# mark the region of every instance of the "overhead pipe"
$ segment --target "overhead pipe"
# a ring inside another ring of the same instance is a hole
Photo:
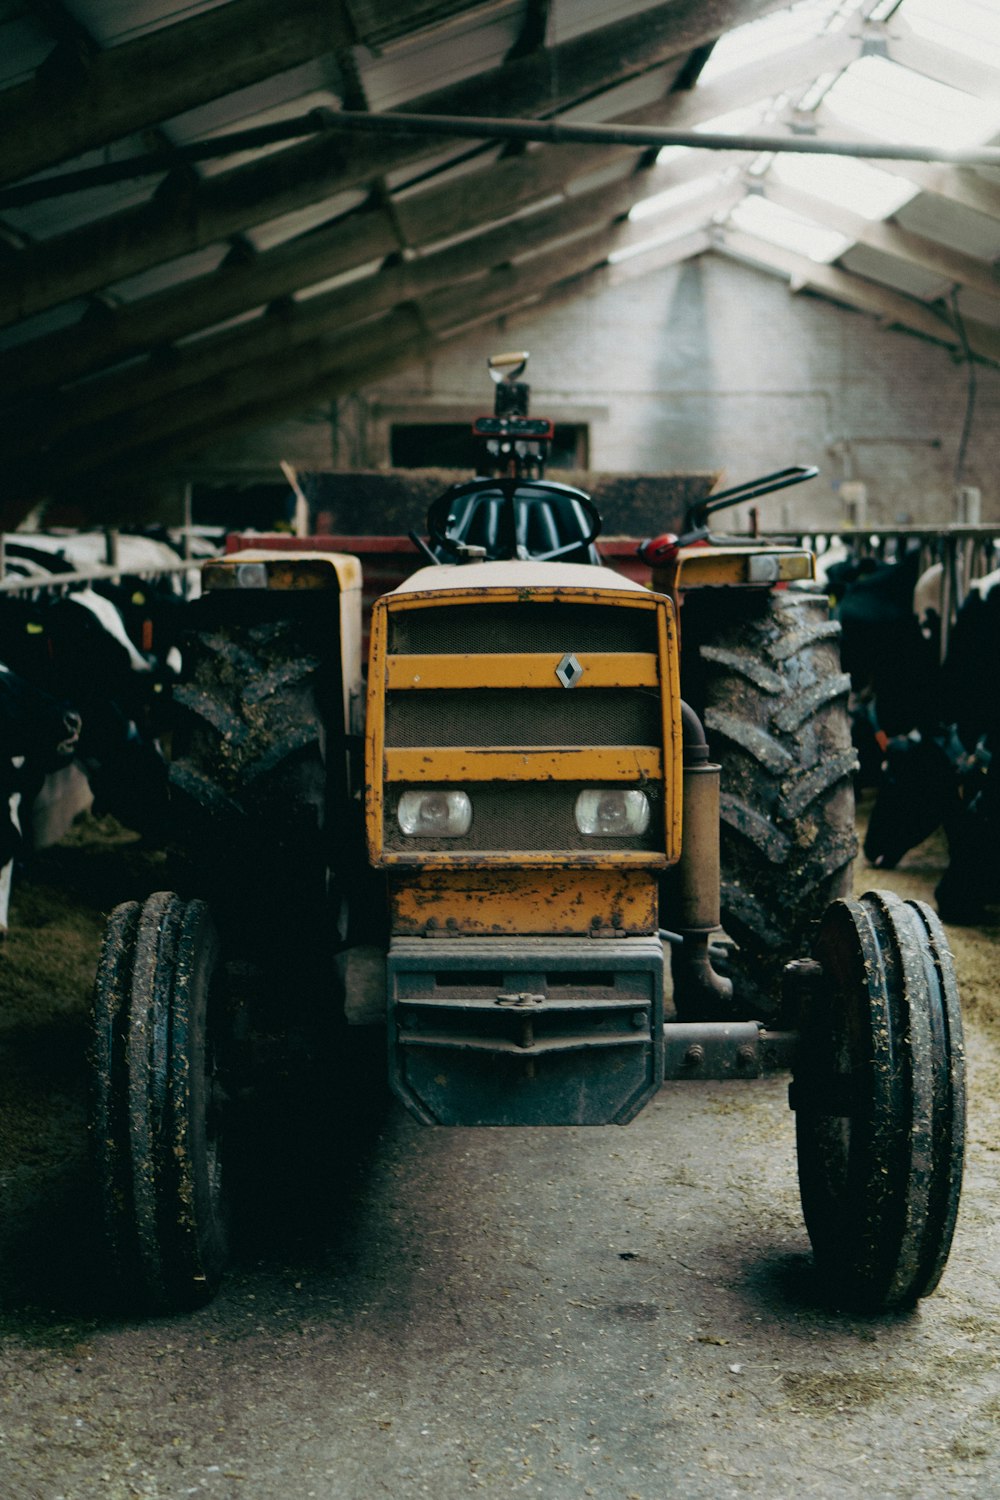
[[[942,148],[931,144],[911,145],[834,140],[800,134],[780,136],[754,133],[732,134],[642,126],[389,112],[380,114],[323,108],[290,119],[215,136],[211,139],[39,178],[0,190],[0,211],[111,183],[175,170],[180,163],[213,159],[314,135],[349,133],[443,137],[552,144],[626,145],[639,151],[677,147],[718,151],[827,155],[876,160],[906,161],[979,167],[1000,167],[1000,147]]]

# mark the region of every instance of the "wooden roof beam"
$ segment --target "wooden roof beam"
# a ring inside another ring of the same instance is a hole
[[[580,200],[483,233],[456,246],[382,267],[377,273],[332,290],[298,301],[284,302],[251,321],[197,339],[144,362],[56,394],[42,393],[37,402],[37,421],[20,420],[9,438],[8,456],[30,451],[42,441],[49,443],[132,408],[158,402],[185,388],[240,365],[287,355],[295,345],[375,317],[394,306],[486,273],[491,267],[544,249],[551,242],[606,232],[609,219],[627,211],[636,191],[625,184],[580,196]]]
[[[844,234],[857,245],[875,250],[941,278],[946,283],[964,285],[989,298],[1000,299],[1000,283],[995,265],[926,238],[889,221],[871,221],[806,192],[793,188],[766,177],[761,185],[766,199]]]
[[[836,267],[815,262],[748,233],[722,226],[713,233],[713,248],[756,265],[766,267],[789,278],[793,291],[812,290],[842,304],[872,315],[884,323],[933,340],[954,349],[962,349],[960,334],[950,320],[924,303]],[[990,362],[1000,363],[1000,331],[967,321],[966,330],[971,351]]]
[[[304,404],[333,370],[348,376],[360,367],[362,346],[390,352],[401,318],[411,317],[421,332],[439,338],[489,320],[557,290],[563,282],[605,265],[609,252],[623,243],[623,226],[614,225],[569,244],[563,243],[518,265],[505,265],[456,287],[446,280],[420,296],[418,304],[406,303],[367,323],[346,328],[338,318],[330,326],[287,327],[257,346],[254,358],[242,357],[211,378],[192,384],[174,395],[131,410],[122,410],[89,428],[79,441],[69,440],[8,470],[5,482],[11,493],[46,492],[82,474],[137,461],[136,456],[180,442],[193,426],[207,430],[247,406],[269,408],[290,393]]]
[[[115,282],[371,180],[447,148],[448,141],[321,136],[195,183],[186,175],[164,181],[152,200],[37,244],[10,261],[0,291],[0,322],[9,322]],[[510,117],[544,115],[658,66],[766,10],[777,8],[784,0],[718,0],[708,8],[699,2],[688,5],[663,4],[565,43],[548,47],[474,78],[408,102],[407,111],[466,114],[493,112]],[[222,14],[250,0],[234,0],[210,15]]]
[[[237,367],[290,358],[298,345],[361,324],[397,306],[458,286],[463,292],[470,281],[511,260],[546,254],[557,244],[564,248],[554,270],[565,277],[565,264],[589,266],[602,259],[610,235],[617,249],[652,238],[651,225],[611,222],[626,213],[639,194],[633,178],[611,188],[598,189],[542,213],[488,231],[452,247],[381,269],[377,275],[278,309],[251,322],[197,340],[171,352],[67,392],[42,396],[34,409],[22,409],[8,434],[7,460],[30,456],[42,449],[91,441],[93,425],[118,420],[140,407],[151,407]],[[736,184],[671,216],[671,229],[679,233],[691,224],[698,228],[742,190]]]
[[[0,91],[0,136],[5,144],[0,159],[0,182],[16,181],[258,81],[356,42],[342,5],[325,0],[285,0],[277,6],[270,0],[232,0],[227,4],[145,34],[78,61],[76,67],[43,66],[33,80]]]
[[[298,390],[304,377],[329,362],[347,358],[359,339],[369,338],[379,323],[399,312],[408,283],[401,277],[391,278],[388,292],[379,287],[381,277],[348,309],[348,298],[331,297],[319,312],[305,308],[302,317],[264,319],[241,337],[239,329],[220,340],[223,357],[214,368],[210,350],[202,372],[195,347],[186,368],[188,383],[145,404],[118,407],[84,429],[61,440],[50,451],[26,458],[20,477],[11,466],[6,475],[15,491],[34,470],[54,471],[63,480],[79,472],[119,461],[122,456],[155,440],[171,438],[195,419],[208,421],[225,412],[234,402],[246,404],[262,393],[279,392],[288,383]],[[518,268],[507,266],[454,287],[437,281],[415,289],[423,292],[418,306],[422,329],[444,327],[471,307],[489,317],[492,307],[509,305],[512,295],[532,296],[568,270],[603,260],[614,237],[605,227],[603,233],[587,237],[582,247],[561,248],[554,256],[540,256]],[[377,321],[358,326],[362,316],[383,313]],[[406,309],[416,311],[414,302],[405,302]],[[390,299],[380,307],[381,296]]]
[[[109,310],[88,325],[85,339],[78,324],[0,355],[0,395],[14,395],[42,386],[63,384],[152,348],[164,345],[360,265],[380,260],[397,249],[400,230],[409,244],[419,248],[465,231],[480,231],[496,220],[498,196],[509,212],[560,193],[576,173],[592,169],[595,155],[590,148],[565,147],[501,161],[488,170],[394,201],[392,217],[381,208],[358,211],[330,226],[172,289]],[[716,170],[718,162],[710,153],[693,153],[662,167],[653,167],[630,179],[629,202]],[[564,206],[572,224],[577,193]]]
[[[301,383],[292,375],[293,383],[268,392],[267,396],[211,412],[207,417],[193,406],[190,424],[167,438],[134,451],[113,472],[138,473],[161,467],[176,472],[179,460],[213,446],[218,442],[303,411],[304,407],[357,390],[427,358],[439,345],[501,315],[515,324],[537,299],[539,291],[523,284],[510,286],[488,306],[470,290],[462,300],[453,301],[446,319],[430,333],[411,309],[397,309],[365,328],[343,356],[333,353],[329,362],[309,373]],[[552,306],[601,286],[614,285],[710,250],[709,232],[698,228],[665,245],[614,266],[601,262],[544,289],[545,306]],[[79,479],[63,481],[56,474],[51,482],[77,484]]]
[[[975,168],[886,159],[878,162],[878,169],[912,182],[918,190],[991,217],[1000,217],[1000,185]],[[838,122],[821,106],[814,115],[820,138],[836,138],[843,131]],[[852,139],[876,142],[875,136],[852,127]]]

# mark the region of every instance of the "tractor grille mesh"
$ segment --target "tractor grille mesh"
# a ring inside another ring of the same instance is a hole
[[[386,744],[395,747],[567,746],[574,747],[619,745],[656,746],[661,742],[660,701],[655,691],[647,689],[565,689],[557,685],[551,690],[512,689],[498,690],[432,690],[389,693],[386,702]]]
[[[440,608],[403,609],[390,612],[389,651],[399,654],[468,652],[489,653],[616,651],[653,652],[657,650],[656,616],[653,610],[554,601],[542,602],[528,600],[520,603],[451,605]]]

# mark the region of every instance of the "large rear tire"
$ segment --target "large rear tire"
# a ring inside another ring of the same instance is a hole
[[[217,1290],[227,1259],[227,1219],[222,1160],[225,1107],[226,1009],[222,992],[218,941],[206,906],[200,901],[185,902],[170,892],[159,892],[140,903],[125,903],[112,913],[105,935],[95,983],[93,1041],[93,1131],[98,1182],[116,1285],[129,1301],[153,1311],[181,1310],[206,1302]]]
[[[950,951],[940,921],[927,905],[874,890],[855,902],[835,902],[822,921],[814,948],[823,975],[803,1013],[793,1087],[801,1200],[821,1284],[844,1304],[870,1310],[906,1309],[935,1289],[949,1254],[961,1191],[965,1124],[964,1050],[958,994]]]
[[[808,950],[812,927],[832,900],[848,893],[855,848],[853,773],[856,766],[847,707],[850,680],[839,668],[839,625],[830,619],[826,596],[790,591],[703,589],[686,596],[682,612],[684,697],[703,718],[713,759],[721,762],[721,910],[723,927],[737,945],[727,970],[734,982],[734,1005],[741,1016],[765,1019],[775,1014],[784,962]]]
[[[185,681],[174,689],[175,723],[169,775],[177,857],[175,879],[188,894],[206,896],[224,924],[248,944],[268,946],[287,933],[289,919],[301,929],[324,919],[329,864],[326,819],[328,788],[324,664],[313,620],[279,618],[254,622],[220,620],[192,633],[185,644]]]

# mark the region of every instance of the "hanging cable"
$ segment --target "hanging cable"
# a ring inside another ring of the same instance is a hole
[[[954,485],[957,490],[963,483],[968,444],[970,439],[977,393],[977,376],[975,360],[968,339],[963,319],[958,304],[958,287],[952,286],[950,301],[953,321],[958,335],[967,371],[967,385],[965,411],[961,435],[955,463]]]

